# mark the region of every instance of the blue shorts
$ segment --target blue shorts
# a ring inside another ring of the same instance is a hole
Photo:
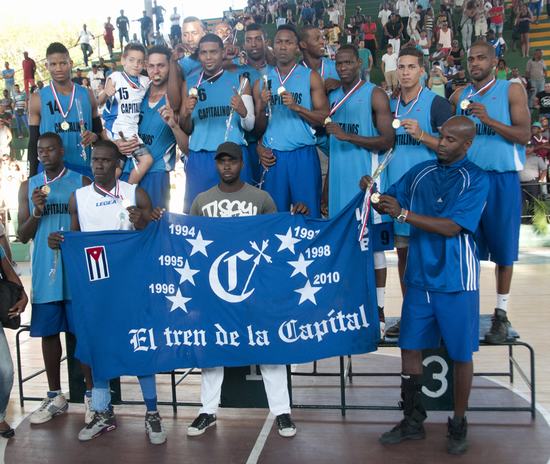
[[[277,162],[265,172],[264,181],[262,188],[272,196],[279,212],[290,211],[290,206],[300,202],[306,204],[310,211],[310,216],[314,218],[321,218],[320,209],[321,183],[321,172],[318,154],[315,146],[309,146],[291,151],[284,151],[272,150]]]
[[[72,306],[71,301],[60,301],[44,303],[33,303],[32,308],[30,332],[30,337],[44,337],[58,334],[62,332],[69,332],[74,333],[74,327],[72,313]]]
[[[170,176],[168,171],[157,171],[155,172],[147,172],[139,183],[139,187],[146,191],[150,198],[153,208],[158,207],[169,209],[170,191]],[[120,179],[127,182],[129,178],[129,172],[126,172],[121,175]]]
[[[190,151],[185,163],[186,182],[184,202],[184,213],[188,214],[195,198],[201,193],[210,189],[219,183],[219,175],[216,166],[214,151]],[[242,150],[244,166],[241,172],[241,180],[248,183],[252,183],[252,177],[248,160],[247,146],[241,146]]]
[[[403,303],[400,330],[399,343],[400,349],[411,350],[421,350],[431,348],[439,348],[442,338],[451,359],[458,362],[467,362],[472,361],[472,353],[479,350],[479,290],[448,293],[427,291],[408,286]]]
[[[475,238],[479,251],[480,260],[489,260],[501,266],[509,266],[518,260],[519,246],[519,237],[521,218],[521,190],[518,172],[508,172],[500,173],[492,171],[487,171],[490,181],[490,187],[486,206],[482,214],[480,224],[475,234]]]
[[[382,251],[391,250],[394,248],[394,237],[393,226],[392,222],[381,222],[383,223],[371,224],[369,227],[369,236],[372,240],[372,248],[374,252],[378,252]]]

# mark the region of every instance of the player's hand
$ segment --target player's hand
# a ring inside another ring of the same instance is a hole
[[[327,78],[324,83],[325,87],[325,91],[328,95],[329,92],[338,88],[341,86],[341,82],[339,80],[332,78]]]
[[[94,143],[99,139],[98,135],[88,130],[86,130],[82,133],[81,138],[81,145],[84,147],[88,146]]]
[[[401,119],[401,124],[404,128],[407,133],[417,140],[420,138],[422,131],[417,120],[413,119],[403,119],[402,121]]]
[[[25,309],[28,303],[28,297],[24,289],[22,289],[20,298],[19,299],[14,305],[13,307],[8,310],[8,318],[10,319],[16,317],[26,310]]]
[[[260,95],[262,103],[264,108],[268,105],[270,101],[272,96],[272,93],[265,85],[262,90]]]
[[[120,152],[124,155],[128,155],[132,153],[138,148],[140,144],[138,140],[137,136],[131,137],[133,138],[122,140],[124,139],[119,139],[115,141],[115,143],[118,147]]]
[[[157,221],[161,219],[165,211],[165,209],[163,208],[157,207],[153,209],[151,215],[151,220]]]
[[[299,202],[291,207],[291,214],[296,214],[309,215],[310,211],[308,207],[303,203]]]
[[[185,116],[189,116],[193,111],[198,101],[198,97],[188,95],[185,99],[184,102],[183,108],[183,112]]]
[[[171,60],[176,62],[180,60],[181,58],[185,56],[185,50],[184,46],[180,43],[178,43],[175,47],[171,55]]]
[[[271,149],[269,149],[258,143],[257,148],[257,154],[258,152],[260,162],[264,168],[268,168],[276,164],[276,159]]]
[[[388,195],[381,195],[380,200],[376,205],[376,210],[385,214],[389,214],[392,218],[396,218],[401,212],[401,207],[397,200],[393,197]]]
[[[296,103],[292,94],[292,93],[286,91],[281,94],[282,103],[289,109],[294,111],[298,105]]]
[[[116,93],[116,89],[114,84],[112,80],[108,78],[104,87],[104,91],[107,95],[108,97],[112,97]]]
[[[231,99],[230,104],[231,108],[235,110],[242,118],[245,118],[247,114],[247,110],[245,105],[241,97],[238,93],[237,89],[233,86],[233,92],[234,94]]]
[[[469,106],[468,107],[468,112],[472,115],[476,117],[483,123],[487,124],[490,120],[485,105],[475,102],[471,102]]]
[[[31,197],[31,200],[37,213],[39,214],[43,214],[44,209],[47,199],[47,195],[38,187],[33,190]]]
[[[158,111],[160,115],[166,124],[172,129],[173,129],[177,126],[177,122],[175,116],[175,114],[169,103],[168,99],[166,99],[166,104],[159,108]]]
[[[48,247],[54,250],[56,250],[60,249],[61,244],[64,240],[64,236],[59,232],[53,232],[48,235],[47,244],[48,242]]]
[[[143,211],[139,208],[135,206],[131,206],[127,208],[126,208],[129,214],[129,220],[132,224],[137,225],[141,221],[144,216],[143,215]]]
[[[359,183],[359,186],[362,191],[366,191],[366,189],[370,187],[373,183],[373,181],[371,177],[367,175],[363,176],[362,176]]]
[[[347,135],[344,130],[343,130],[339,124],[332,122],[331,122],[327,124],[326,123],[325,127],[327,134],[335,136],[338,140],[343,141],[347,140]]]

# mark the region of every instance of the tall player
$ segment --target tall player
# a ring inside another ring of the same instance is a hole
[[[326,131],[329,136],[330,150],[328,178],[329,215],[334,218],[357,193],[357,186],[364,172],[372,173],[373,164],[378,164],[378,151],[385,151],[391,148],[394,142],[394,133],[388,98],[383,90],[361,79],[361,62],[357,49],[352,45],[343,45],[336,54],[336,67],[341,87],[330,93],[329,98],[331,109],[330,121],[326,125]],[[386,262],[384,253],[385,245],[391,246],[390,236],[392,224],[387,222],[389,227],[384,227],[378,214],[376,224],[372,224],[370,235],[373,239],[377,294],[380,322],[384,323],[383,309],[386,278]]]
[[[299,39],[294,28],[288,25],[283,25],[278,28],[274,41],[275,66],[269,66],[267,72],[267,86],[259,82],[254,86],[254,94],[256,113],[256,131],[263,136],[257,150],[265,172],[263,188],[273,197],[279,211],[289,211],[292,204],[302,202],[307,205],[313,217],[320,217],[321,172],[319,160],[315,146],[316,142],[314,127],[321,127],[328,114],[328,103],[322,78],[317,72],[296,63]]]
[[[109,140],[102,140],[95,145],[92,155],[92,167],[95,181],[90,185],[77,189],[70,197],[68,208],[70,215],[70,226],[72,231],[139,230],[145,228],[152,219],[158,219],[161,214],[159,208],[152,212],[150,200],[146,192],[139,187],[116,179],[116,169],[121,155],[116,145]],[[116,419],[111,407],[111,397],[108,379],[99,379],[94,377],[94,384],[92,392],[92,402],[93,418],[78,434],[79,441],[89,441],[105,433],[116,429]],[[145,430],[152,445],[165,443],[167,434],[162,425],[161,418],[157,409],[157,399],[155,375],[138,376],[146,408],[145,423]],[[64,235],[54,230],[48,237],[48,246],[58,251]],[[79,330],[79,321],[76,319],[77,335]],[[85,347],[77,345],[77,350],[85,350]]]
[[[64,163],[67,168],[87,176],[91,178],[90,159],[90,145],[99,139],[102,131],[102,124],[98,114],[97,105],[92,91],[72,82],[71,75],[73,63],[66,47],[62,43],[54,42],[49,45],[46,51],[46,65],[51,77],[50,85],[31,95],[29,106],[29,136],[28,154],[31,177],[38,172],[37,140],[41,133],[52,132],[57,133],[61,138],[64,150]],[[81,118],[79,114],[79,106],[81,110]]]
[[[394,158],[387,168],[387,186],[392,185],[414,166],[422,162],[435,159],[438,142],[438,132],[443,123],[452,116],[452,108],[447,101],[430,90],[421,86],[420,80],[424,72],[422,51],[412,48],[403,48],[399,53],[397,74],[400,88],[398,96],[390,98],[390,107],[393,114],[392,125],[396,132],[394,151]],[[408,224],[395,221],[394,224],[395,242],[398,258],[398,267],[402,292],[405,295],[405,286],[403,282],[407,259],[410,228]],[[399,323],[387,329],[386,333],[387,337],[397,337],[399,333]]]
[[[468,69],[473,83],[463,90],[455,93],[451,98],[458,114],[464,114],[475,122],[477,135],[468,154],[471,161],[488,172],[491,185],[487,202],[476,238],[482,259],[489,259],[496,263],[496,281],[497,299],[492,326],[484,338],[488,343],[497,344],[506,341],[510,324],[507,315],[507,308],[513,271],[513,264],[518,258],[520,220],[521,216],[521,194],[518,171],[522,170],[525,159],[525,146],[530,138],[530,117],[526,93],[522,85],[501,80],[496,80],[493,73],[497,63],[494,47],[482,40],[472,45],[468,53]]]
[[[170,50],[163,46],[154,46],[148,50],[147,72],[151,82],[141,104],[140,118],[138,130],[139,136],[153,157],[153,163],[151,167],[140,181],[138,185],[147,192],[151,200],[153,206],[168,209],[170,189],[170,178],[169,173],[174,169],[176,154],[176,143],[184,154],[188,151],[188,138],[176,122],[173,111],[170,106],[166,97],[169,70]],[[136,139],[128,141],[116,141],[119,148],[123,154],[131,153],[139,146]],[[131,163],[126,163],[122,179],[126,180],[132,168]]]
[[[47,132],[39,136],[37,143],[38,158],[45,170],[32,176],[21,184],[19,192],[18,227],[17,237],[24,243],[32,240],[34,245],[32,255],[32,300],[31,337],[42,337],[42,351],[48,383],[48,393],[38,409],[31,414],[30,421],[33,425],[44,423],[68,410],[68,403],[61,389],[60,366],[62,351],[60,332],[74,332],[74,322],[71,316],[70,296],[64,284],[62,264],[56,255],[47,245],[47,236],[54,231],[70,229],[70,217],[68,207],[71,194],[77,189],[90,182],[86,177],[63,166],[64,152],[62,139],[57,133]],[[91,379],[89,374],[86,379],[87,393],[85,398],[86,412],[85,421],[92,420],[89,406],[91,394]]]
[[[215,152],[218,146],[225,141],[231,141],[241,146],[246,158],[246,141],[244,137],[244,130],[252,130],[254,126],[254,108],[249,81],[241,79],[238,72],[223,69],[224,49],[222,40],[214,34],[206,34],[199,42],[198,55],[202,65],[202,72],[191,75],[184,83],[183,90],[185,97],[180,113],[180,123],[185,133],[189,135],[189,154],[186,164],[186,188],[184,204],[184,212],[188,212],[195,197],[200,193],[216,185],[218,181],[215,159]],[[251,177],[249,165],[245,163],[244,181],[250,181]],[[242,85],[242,91],[240,96],[238,90]]]
[[[184,57],[178,58],[176,53],[173,54],[170,63],[170,72],[168,84],[168,96],[171,105],[175,111],[179,111],[183,98],[181,92],[183,81],[190,75],[201,70],[201,64],[197,52],[198,46],[201,39],[207,32],[205,27],[201,20],[191,16],[184,19],[182,27],[182,45],[184,49]]]

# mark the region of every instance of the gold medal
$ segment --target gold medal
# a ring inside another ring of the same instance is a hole
[[[68,122],[64,120],[60,125],[60,126],[63,131],[67,131],[70,127],[69,123]]]
[[[395,129],[399,129],[401,126],[401,121],[399,119],[395,118],[392,122],[392,127]]]
[[[45,193],[43,194],[48,195],[51,191],[51,187],[48,185],[43,185],[41,188],[42,193]]]
[[[281,96],[286,90],[284,86],[280,86],[277,90],[277,92],[278,96]]]
[[[244,25],[240,22],[235,25],[235,29],[238,31],[240,31],[244,30]]]
[[[375,204],[379,203],[381,194],[378,192],[374,192],[371,196],[371,203]]]
[[[471,103],[470,100],[466,99],[465,99],[460,102],[460,108],[463,110],[467,110]]]
[[[332,120],[330,117],[326,117],[328,118],[325,118],[324,123],[325,126],[333,121]]]
[[[198,97],[198,89],[196,87],[192,87],[189,91],[189,96],[194,98]]]

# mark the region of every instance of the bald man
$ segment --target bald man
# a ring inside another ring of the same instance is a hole
[[[413,167],[383,195],[374,207],[380,214],[387,214],[411,226],[408,264],[405,275],[407,289],[402,308],[401,330],[399,340],[402,360],[401,397],[403,401],[404,419],[390,431],[380,437],[382,444],[395,444],[405,440],[426,438],[423,423],[427,416],[421,400],[422,349],[439,348],[443,339],[449,355],[454,362],[454,417],[448,419],[448,436],[447,449],[450,454],[463,454],[467,449],[465,411],[467,407],[473,372],[472,354],[479,348],[479,261],[475,252],[474,235],[487,199],[489,184],[488,175],[465,157],[475,137],[475,124],[465,116],[454,116],[441,126],[436,160],[425,161]],[[362,178],[360,187],[365,188],[368,178]]]

